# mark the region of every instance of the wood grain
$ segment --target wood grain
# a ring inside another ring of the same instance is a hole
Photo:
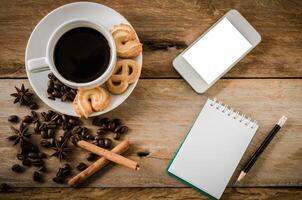
[[[227,11],[233,8],[239,10],[262,35],[262,43],[230,71],[224,77],[302,77],[302,39],[301,35],[302,27],[302,1],[298,0],[287,1],[283,0],[274,1],[270,0],[249,0],[241,1],[237,0],[227,1],[195,1],[175,0],[153,1],[143,0],[139,1],[131,0],[126,2],[121,0],[114,1],[106,0],[95,0],[109,6],[121,13],[133,24],[144,45],[144,65],[142,77],[180,77],[172,68],[172,60],[183,50]],[[24,55],[26,44],[31,32],[40,19],[52,10],[72,1],[68,0],[52,1],[42,1],[1,0],[0,5],[0,77],[25,77],[24,64]]]
[[[102,187],[185,187],[173,178],[168,177],[165,172],[168,163],[208,97],[216,97],[234,108],[247,114],[258,121],[260,128],[243,158],[229,185],[232,186],[239,173],[239,169],[260,143],[282,114],[288,116],[288,121],[279,134],[277,135],[245,179],[240,184],[236,184],[237,187],[272,186],[302,186],[302,173],[301,169],[302,161],[301,135],[302,127],[302,80],[297,79],[263,80],[254,79],[244,80],[221,80],[206,93],[198,96],[183,80],[160,80],[140,80],[133,94],[124,104],[106,116],[113,117],[118,117],[124,120],[131,130],[126,136],[133,145],[125,156],[140,163],[141,169],[135,172],[116,165],[110,165],[90,179],[85,186]],[[15,156],[17,149],[4,139],[11,134],[7,120],[7,116],[13,114],[24,116],[30,111],[25,108],[11,105],[12,100],[9,95],[12,91],[14,85],[21,85],[22,81],[28,85],[27,80],[0,80],[0,152],[6,156],[1,156],[0,169],[0,182],[7,182],[19,187],[59,187],[50,180],[60,164],[56,158],[51,158],[46,162],[50,169],[45,178],[48,181],[42,184],[36,184],[31,179],[33,167],[24,173],[17,176],[10,169],[11,165],[17,162]],[[88,156],[86,151],[76,149],[68,161],[74,166]],[[141,158],[136,155],[141,151],[148,151],[149,155]],[[41,103],[42,111],[48,108]],[[36,140],[39,136],[33,136]]]
[[[140,199],[149,200],[161,199],[178,200],[182,200],[184,199],[193,200],[197,199],[202,200],[206,200],[207,198],[199,193],[189,188],[82,188],[77,190],[70,188],[17,188],[14,193],[1,193],[0,199],[11,200],[17,200],[22,199],[22,200],[45,199],[57,199],[68,200],[73,199],[90,200],[95,199],[118,200],[142,200]],[[302,190],[299,188],[227,188],[221,199],[222,200],[241,200],[245,199],[252,200],[263,200],[267,199],[282,200],[300,200],[302,196]]]

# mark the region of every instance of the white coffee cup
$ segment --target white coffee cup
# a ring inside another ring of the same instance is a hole
[[[47,44],[45,57],[36,58],[28,60],[27,66],[28,66],[30,72],[34,73],[38,73],[44,71],[49,70],[64,84],[72,88],[82,88],[86,89],[93,88],[102,84],[110,77],[113,72],[116,62],[116,49],[115,42],[110,32],[104,27],[98,23],[90,20],[82,19],[75,19],[66,22],[58,27],[51,35]],[[58,71],[54,63],[54,50],[57,43],[63,34],[70,30],[79,27],[86,27],[94,29],[101,33],[106,39],[110,48],[110,58],[108,66],[105,72],[101,76],[94,80],[90,82],[82,83],[73,82],[64,78]]]

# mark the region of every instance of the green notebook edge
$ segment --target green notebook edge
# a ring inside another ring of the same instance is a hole
[[[195,190],[196,191],[209,198],[215,200],[219,200],[208,193],[200,189],[188,182],[179,177],[168,171],[173,162],[182,146],[184,142],[189,134],[191,130],[191,127],[189,131],[186,135],[185,138],[184,138],[179,146],[179,147],[175,153],[172,159],[169,163],[165,171],[166,171],[167,174],[171,177],[175,178],[179,181]],[[194,125],[197,119],[197,116],[196,119],[193,124]]]

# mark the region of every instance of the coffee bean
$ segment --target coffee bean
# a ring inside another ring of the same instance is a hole
[[[95,140],[99,140],[103,137],[99,135],[96,135],[96,137],[95,135],[93,139]]]
[[[121,133],[114,133],[113,137],[115,140],[119,140],[121,135],[119,134]]]
[[[68,119],[69,119],[67,115],[63,115],[62,118],[65,123]]]
[[[41,140],[40,145],[43,147],[48,148],[52,147],[52,145],[50,141],[46,140]]]
[[[104,138],[104,147],[108,149],[109,148],[111,147],[112,141],[108,138]]]
[[[40,130],[40,123],[38,122],[37,121],[34,125],[34,129],[35,133],[38,133]]]
[[[49,80],[47,84],[48,88],[50,88],[54,87],[54,83],[53,80]]]
[[[100,138],[102,139],[97,140],[97,146],[104,148],[105,148],[105,142],[104,138]]]
[[[70,120],[69,118],[69,122],[68,120],[69,124],[74,125],[78,125],[78,124],[77,120],[76,120],[72,118]]]
[[[60,184],[66,183],[65,182],[65,178],[56,176],[56,178],[55,176],[52,180],[57,183]]]
[[[35,159],[39,157],[38,153],[36,153],[30,152],[32,153],[28,153],[28,157],[32,159]]]
[[[106,133],[105,127],[102,127],[98,129],[97,132],[98,135],[102,135]]]
[[[12,171],[19,173],[23,172],[23,167],[18,164],[14,164],[11,169],[12,169]]]
[[[56,114],[54,111],[50,110],[49,109],[46,113],[49,119],[51,119],[54,114]]]
[[[38,171],[43,172],[47,171],[47,168],[45,166],[41,166],[38,170]]]
[[[28,123],[32,123],[33,119],[33,117],[29,115],[28,115],[23,118],[23,122]]]
[[[119,131],[119,133],[124,134],[128,132],[129,128],[126,126],[122,126]]]
[[[119,125],[112,131],[115,133],[120,133],[120,131],[122,127],[123,126]]]
[[[93,162],[97,160],[98,158],[98,156],[96,154],[92,153],[91,152],[87,158],[88,161]]]
[[[32,163],[30,162],[32,161],[27,158],[24,158],[22,162],[22,165],[27,166],[31,166]]]
[[[42,182],[42,178],[41,174],[37,171],[34,171],[33,176],[33,180],[36,182]]]
[[[8,117],[8,121],[13,123],[17,123],[19,121],[19,117],[16,115],[12,115]]]
[[[0,186],[0,191],[4,192],[8,192],[8,191],[12,190],[12,187],[9,185],[5,183],[1,183]]]
[[[30,104],[29,107],[31,110],[35,110],[38,109],[38,104],[34,102]]]
[[[43,139],[47,139],[48,138],[48,134],[47,131],[41,131],[41,136]]]
[[[53,96],[59,98],[61,98],[62,94],[61,96],[61,93],[56,90],[55,90],[50,94]]]
[[[111,121],[113,122],[117,125],[116,126],[123,124],[122,123],[121,119],[116,118]]]
[[[115,122],[112,121],[108,123],[107,128],[111,131],[113,131],[116,127],[116,126]]]
[[[66,102],[68,98],[68,97],[65,93],[63,96],[62,94],[61,100],[62,102]]]
[[[54,84],[54,88],[59,91],[60,89],[61,91],[61,86],[58,84]]]
[[[85,163],[82,162],[80,163],[76,166],[76,168],[78,171],[83,171],[88,167]]]
[[[38,157],[41,159],[47,158],[47,155],[45,153],[41,152],[38,154]]]
[[[46,112],[42,112],[41,115],[44,121],[48,122],[49,121],[48,114],[47,116]]]
[[[48,99],[55,100],[55,97],[51,94],[49,94],[48,97]]]
[[[42,131],[47,131],[47,124],[46,123],[42,123],[39,127],[39,130]]]
[[[62,123],[63,122],[61,118],[59,118],[58,120],[57,118],[56,124],[60,126]]]
[[[36,159],[32,160],[32,165],[37,166],[43,166],[44,165],[44,161],[41,159]]]
[[[80,134],[82,131],[82,127],[78,126],[77,126],[73,129],[73,133],[76,134]]]
[[[26,157],[22,154],[17,154],[16,156],[18,160],[22,160]]]
[[[55,132],[54,129],[48,129],[47,134],[48,138],[50,138],[54,137]]]
[[[54,75],[53,73],[49,73],[48,76],[49,79],[53,79]]]

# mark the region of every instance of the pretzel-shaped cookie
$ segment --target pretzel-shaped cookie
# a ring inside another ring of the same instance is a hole
[[[142,51],[142,45],[138,40],[136,36],[135,32],[131,26],[129,25],[123,24],[119,24],[121,25],[115,25],[111,31],[111,32],[116,44],[117,54],[119,57],[126,58],[133,58],[138,56]]]
[[[78,114],[82,117],[88,118],[90,114],[94,112],[95,111],[100,111],[104,109],[108,106],[109,102],[109,95],[106,91],[106,90],[100,87],[95,87],[97,88],[89,89],[78,89],[77,94],[74,100],[73,105],[74,108],[77,114]]]
[[[122,59],[124,60],[119,60],[116,64],[113,74],[107,81],[106,84],[109,91],[114,94],[120,94],[124,92],[125,92],[129,85],[136,81],[139,77],[141,71],[141,67],[133,60],[129,59]]]

